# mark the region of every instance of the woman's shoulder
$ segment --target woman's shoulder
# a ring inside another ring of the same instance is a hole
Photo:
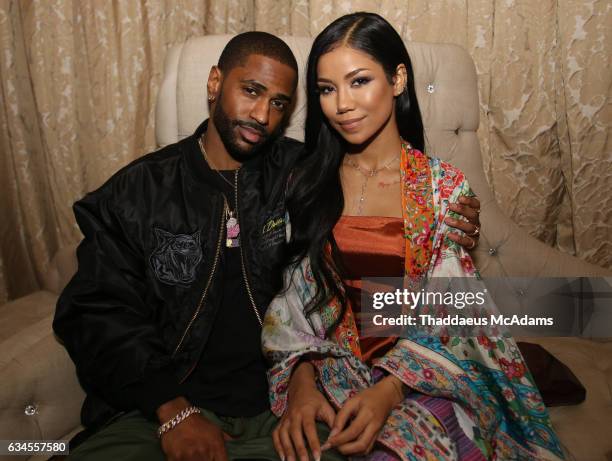
[[[433,183],[437,188],[443,198],[447,198],[456,193],[457,189],[466,190],[469,188],[464,172],[455,166],[435,156],[423,153],[415,149],[415,155],[417,155],[426,157],[428,162],[431,173]]]
[[[411,151],[413,156],[418,159],[417,164],[419,163],[418,160],[427,160],[429,167],[432,172],[432,175],[440,180],[453,181],[458,184],[464,180],[465,180],[465,175],[463,171],[447,162],[442,160],[438,157],[426,153],[412,147]]]
[[[465,179],[465,174],[458,167],[454,166],[447,162],[435,157],[431,157],[430,164],[435,165],[435,168],[440,171],[440,176],[444,178],[454,178],[458,184]]]

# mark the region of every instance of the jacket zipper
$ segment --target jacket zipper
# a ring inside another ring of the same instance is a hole
[[[216,270],[221,250],[221,245],[223,238],[223,219],[227,205],[226,200],[224,196],[223,206],[219,228],[219,235],[216,248],[216,252],[211,271],[198,305],[185,330],[172,355],[173,358],[178,352],[183,343],[186,336],[200,312],[204,303],[214,275]],[[190,375],[191,369],[187,375]]]
[[[259,312],[256,306],[254,299],[247,276],[245,263],[243,251],[243,245],[246,240],[241,238],[241,241],[239,246],[240,250],[241,264],[243,277],[247,291],[248,296],[253,310],[260,326],[263,327],[263,323]],[[240,227],[239,215],[240,215],[238,207],[238,171],[237,169],[234,179],[234,190],[235,202],[236,218]]]

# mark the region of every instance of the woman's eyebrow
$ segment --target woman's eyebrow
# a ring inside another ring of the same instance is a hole
[[[370,70],[367,68],[359,68],[350,72],[345,75],[344,79],[349,79],[351,78],[360,72],[366,70]],[[317,82],[327,82],[332,83],[332,80],[325,78],[321,77],[317,77]]]
[[[350,72],[345,75],[345,79],[349,79],[354,76],[360,72],[366,70],[370,70],[367,68],[359,68]]]

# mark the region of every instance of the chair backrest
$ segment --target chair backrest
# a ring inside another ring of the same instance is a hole
[[[608,271],[559,252],[529,236],[505,216],[498,206],[488,186],[483,170],[479,144],[476,132],[479,122],[479,110],[477,80],[474,63],[466,50],[456,45],[406,42],[415,73],[415,85],[425,129],[427,153],[452,163],[464,172],[481,202],[482,231],[480,245],[472,254],[481,273],[486,276],[552,276],[609,275]],[[158,144],[162,146],[175,142],[193,133],[198,124],[208,117],[206,84],[210,68],[216,64],[223,48],[232,35],[211,35],[191,39],[170,49],[166,58],[164,76],[156,105],[156,136]],[[305,113],[305,87],[303,77],[312,39],[305,37],[282,37],[294,51],[300,70],[297,102],[285,134],[302,141]]]
[[[453,159],[461,169],[467,164],[469,159],[480,162],[480,154],[476,131],[479,122],[477,80],[473,62],[465,50],[455,45],[409,42],[407,46],[413,62],[416,89],[424,121],[429,152],[446,160]],[[206,84],[210,68],[216,64],[223,48],[232,35],[210,35],[191,39],[170,49],[165,62],[165,70],[156,108],[156,133],[158,145],[162,146],[175,142],[191,134],[201,121],[208,117],[208,107],[206,99]],[[296,139],[303,140],[303,128],[305,115],[305,84],[303,77],[312,39],[307,37],[281,37],[288,43],[295,55],[300,69],[300,78],[296,106],[286,130],[285,134]]]

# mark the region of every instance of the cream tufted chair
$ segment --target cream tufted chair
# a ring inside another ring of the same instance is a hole
[[[417,92],[424,119],[429,153],[449,161],[463,170],[482,203],[482,239],[473,256],[483,276],[583,276],[610,275],[605,270],[560,253],[530,237],[503,215],[490,192],[482,169],[479,143],[475,133],[479,122],[478,99],[474,65],[468,54],[458,46],[410,43],[408,47],[413,61]],[[57,255],[43,290],[0,307],[0,425],[0,439],[66,439],[79,428],[79,409],[83,397],[72,364],[65,351],[53,338],[51,322],[58,294],[76,268],[74,248],[66,248]],[[570,367],[587,387],[587,400],[582,405],[552,409],[553,422],[569,452],[579,461],[603,461],[612,459],[612,439],[609,432],[612,425],[612,343],[591,341],[577,338],[539,338],[539,342]],[[206,100],[206,83],[210,67],[215,64],[229,36],[208,36],[192,39],[169,50],[166,59],[164,76],[156,107],[156,133],[159,146],[170,144],[191,134],[199,123],[208,116]],[[285,134],[298,139],[303,139],[302,129],[305,113],[304,83],[300,79],[297,105]],[[303,70],[312,39],[301,37],[285,37]],[[515,301],[516,294],[511,291],[505,294],[504,303]]]
[[[543,277],[568,276],[601,276],[610,275],[609,271],[564,254],[529,236],[502,213],[489,188],[483,171],[479,144],[476,134],[479,122],[477,82],[473,61],[464,49],[454,45],[414,43],[407,44],[414,68],[416,89],[425,125],[428,152],[452,163],[464,171],[482,203],[482,235],[480,243],[473,255],[483,276]],[[158,145],[162,146],[172,143],[192,134],[201,121],[208,117],[208,107],[206,103],[206,83],[210,69],[217,61],[223,47],[230,37],[221,35],[195,38],[171,49],[167,56],[164,77],[156,109],[156,132]],[[303,125],[305,117],[305,83],[300,74],[297,103],[285,134],[296,139],[303,140]],[[312,39],[304,37],[283,37],[295,53],[300,71],[304,70]]]
[[[428,153],[448,161],[463,170],[481,202],[482,233],[479,246],[472,254],[483,277],[527,277],[611,276],[609,271],[559,252],[530,236],[502,213],[489,188],[483,170],[479,144],[476,133],[479,123],[479,110],[476,73],[472,59],[465,50],[455,45],[414,43],[407,44],[414,68],[416,90],[424,121]],[[612,386],[612,343],[591,341],[579,338],[537,338],[530,341],[540,343],[571,368],[587,388],[587,400],[582,405],[552,409],[551,416],[563,442],[574,457],[582,461],[612,459],[612,440],[605,435],[612,425],[612,397],[609,390]],[[160,146],[167,145],[192,134],[201,121],[208,117],[206,83],[211,66],[215,65],[224,46],[231,35],[194,38],[171,49],[167,55],[164,76],[156,109],[156,127],[157,141]],[[301,73],[296,106],[285,134],[302,141],[305,114],[305,84],[302,78],[312,39],[304,37],[283,37],[295,53]],[[502,312],[520,308],[521,304],[516,291],[510,287],[495,297]]]

